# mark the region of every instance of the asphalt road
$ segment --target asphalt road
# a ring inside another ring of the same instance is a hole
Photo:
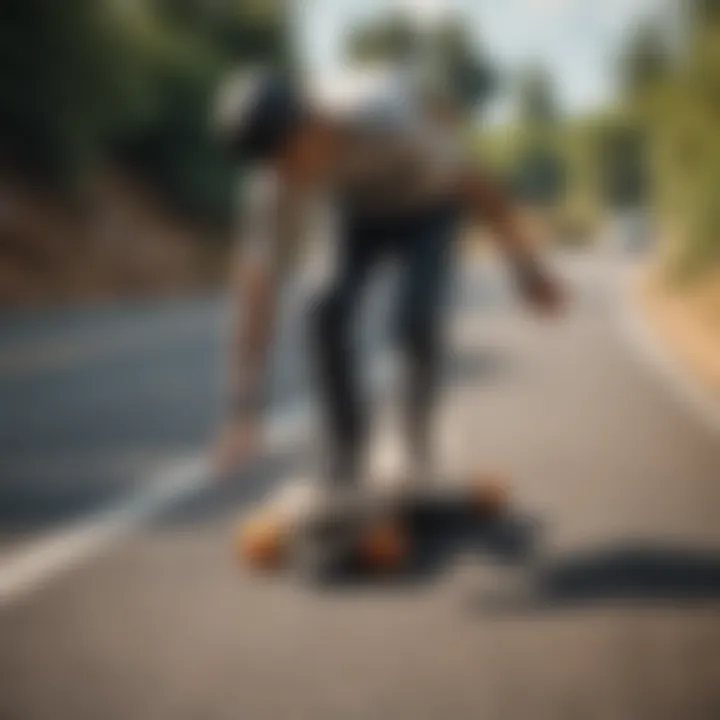
[[[230,542],[235,519],[246,503],[278,479],[313,466],[311,432],[279,446],[234,485],[207,488],[182,500],[102,553],[0,609],[0,719],[313,718],[656,719],[720,718],[720,441],[645,365],[617,330],[623,300],[617,290],[616,269],[583,257],[560,263],[574,290],[574,302],[562,321],[547,324],[522,315],[493,270],[467,269],[457,286],[439,434],[445,467],[498,469],[511,480],[515,513],[477,546],[450,547],[416,578],[317,591],[285,578],[257,578],[237,568]],[[168,459],[201,449],[222,410],[223,331],[228,315],[220,300],[207,300],[7,316],[0,321],[0,546],[10,553],[40,534],[130,492]],[[307,395],[307,369],[302,360],[299,289],[290,292],[275,372],[274,403],[278,412]],[[367,322],[367,365],[372,364],[382,340],[382,287],[377,289]],[[386,432],[384,412],[376,434]]]

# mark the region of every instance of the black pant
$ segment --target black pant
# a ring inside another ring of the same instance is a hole
[[[452,244],[458,225],[458,213],[454,207],[440,207],[393,218],[373,219],[354,216],[349,213],[341,220],[338,272],[330,288],[317,304],[312,315],[313,344],[318,372],[328,448],[328,480],[337,483],[350,483],[356,481],[365,445],[367,419],[361,390],[358,383],[355,353],[353,349],[357,311],[361,296],[371,271],[387,257],[397,260],[400,271],[400,281],[394,309],[396,336],[405,355],[404,396],[404,411],[406,439],[416,462],[427,461],[429,422],[436,383],[441,341],[443,299],[449,273]]]

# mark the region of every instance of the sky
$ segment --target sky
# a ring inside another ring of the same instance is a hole
[[[658,17],[667,23],[673,5],[678,5],[677,0],[293,0],[299,46],[313,72],[334,72],[342,61],[342,44],[345,33],[359,22],[375,17],[397,5],[409,6],[414,17],[447,13],[458,14],[469,27],[476,43],[484,47],[507,77],[512,77],[520,67],[539,63],[546,67],[555,79],[559,103],[567,111],[576,115],[606,105],[612,100],[617,84],[617,61],[623,43],[638,21],[648,15]],[[510,92],[499,94],[490,110],[490,120],[502,121],[511,116],[513,105]]]

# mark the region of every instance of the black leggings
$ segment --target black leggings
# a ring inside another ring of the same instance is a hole
[[[367,417],[355,366],[356,354],[353,348],[357,310],[362,293],[371,271],[387,256],[397,260],[400,270],[400,281],[394,309],[396,337],[405,355],[404,394],[404,414],[406,439],[415,462],[425,462],[429,453],[429,423],[435,392],[440,351],[444,294],[450,267],[451,251],[458,224],[458,214],[455,208],[444,207],[393,219],[373,220],[347,216],[341,223],[338,270],[335,280],[314,308],[312,316],[313,343],[327,440],[327,479],[334,483],[351,483],[357,480],[367,433]]]

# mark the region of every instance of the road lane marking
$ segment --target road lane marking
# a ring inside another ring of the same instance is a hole
[[[0,607],[7,605],[45,587],[51,580],[100,556],[110,547],[173,505],[206,486],[209,468],[208,460],[202,456],[194,455],[168,462],[144,479],[133,484],[138,489],[119,503],[102,509],[37,538],[28,540],[4,554],[0,553]],[[313,421],[313,405],[308,401],[302,401],[292,406],[276,410],[268,420],[268,446],[279,447],[291,442],[306,430]],[[397,366],[397,356],[391,351],[385,351],[371,364],[370,385],[380,395],[392,388]]]
[[[168,462],[133,486],[138,489],[119,503],[102,509],[47,534],[30,540],[0,556],[0,608],[45,587],[48,582],[66,572],[102,555],[104,551],[171,506],[206,486],[209,468],[207,458],[194,455]],[[275,411],[268,420],[268,445],[278,447],[290,442],[304,432],[312,421],[313,406],[306,401]],[[393,379],[398,364],[392,352],[383,352],[372,365],[370,382],[375,391],[381,395],[394,387]]]
[[[0,557],[0,606],[15,600],[37,588],[59,573],[73,568],[103,551],[108,545],[128,532],[170,503],[199,487],[205,474],[205,461],[200,458],[187,458],[165,467],[149,479],[150,483],[146,490],[135,495],[118,506],[98,512],[59,530],[25,543],[18,549]]]
[[[43,588],[49,581],[99,556],[111,546],[176,503],[207,486],[210,470],[209,460],[203,455],[193,455],[167,462],[144,481],[139,481],[135,486],[146,488],[133,493],[118,504],[100,510],[38,538],[26,541],[19,547],[0,555],[0,608]],[[313,421],[313,405],[308,401],[301,401],[291,406],[276,410],[270,418],[268,425],[268,446],[275,448],[286,446],[302,435]],[[373,366],[372,381],[379,391],[390,384],[394,366],[393,357],[387,352]]]
[[[172,505],[206,486],[210,475],[210,466],[207,457],[195,455],[170,461],[141,483],[145,489],[135,493],[117,505],[101,510],[50,533],[24,543],[18,548],[0,556],[0,607],[17,600],[42,587],[53,578],[96,557],[113,544]],[[292,441],[306,426],[312,411],[308,402],[298,405],[276,414],[270,422],[268,441],[275,447]]]
[[[168,462],[135,487],[141,488],[119,504],[96,512],[38,538],[32,539],[0,556],[0,608],[43,588],[53,579],[101,555],[111,546],[177,502],[205,487],[209,469],[206,457],[194,455]],[[684,403],[714,431],[720,431],[720,410],[670,358],[652,334],[628,295],[630,276],[623,274],[621,281],[623,285],[618,306],[618,324],[637,358],[641,359]],[[268,441],[269,446],[280,446],[291,441],[304,431],[312,420],[312,405],[308,402],[301,403],[275,411],[269,420]],[[394,364],[389,352],[373,365],[372,379],[380,391],[392,386]]]
[[[104,551],[171,506],[206,486],[209,468],[208,460],[202,456],[194,455],[168,462],[146,478],[135,483],[137,490],[117,504],[100,510],[37,538],[31,539],[4,554],[0,553],[0,608],[45,587],[48,582],[66,572],[102,555]],[[273,412],[268,421],[268,446],[279,447],[291,442],[303,432],[313,420],[313,405],[306,401]],[[392,351],[381,352],[372,366],[370,377],[371,385],[379,395],[394,387],[393,379],[397,368],[397,359]]]

